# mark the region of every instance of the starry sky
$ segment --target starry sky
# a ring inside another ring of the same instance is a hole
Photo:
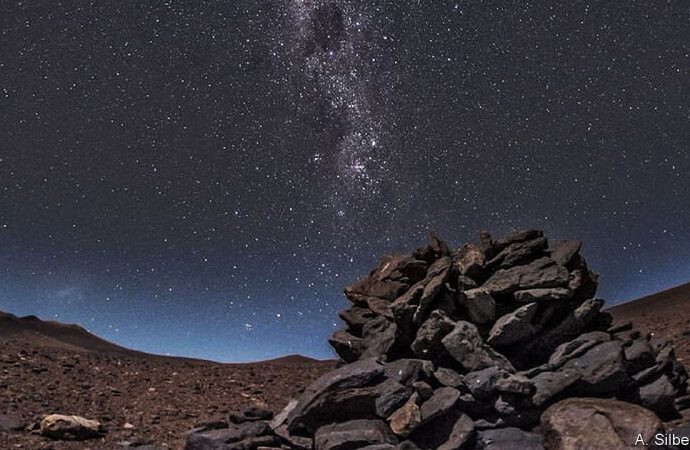
[[[514,1],[270,0],[215,0],[105,1],[5,0],[0,7],[0,310],[79,324],[112,341],[146,351],[230,361],[249,361],[297,353],[323,358],[333,356],[325,339],[339,324],[337,311],[347,306],[341,289],[370,270],[384,253],[419,247],[433,229],[455,246],[474,239],[482,227],[498,234],[517,228],[543,228],[554,237],[582,239],[589,263],[601,276],[600,295],[612,304],[690,281],[690,9],[681,1],[573,1],[553,3]]]

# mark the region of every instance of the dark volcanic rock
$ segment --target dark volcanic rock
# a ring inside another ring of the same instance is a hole
[[[332,420],[347,417],[373,417],[375,412],[376,389],[371,386],[381,379],[383,372],[383,367],[374,357],[343,366],[321,377],[307,387],[294,408],[287,416],[286,423],[290,432],[299,431],[305,429],[312,433],[321,425],[327,423]]]
[[[569,265],[580,250],[583,242],[575,240],[549,240],[549,244],[547,250],[551,258],[558,264],[567,268]]]
[[[436,310],[430,316],[421,326],[418,331],[415,339],[412,343],[411,348],[414,354],[422,358],[433,359],[437,359],[443,355],[444,349],[441,340],[454,329],[455,324],[444,312]]]
[[[385,423],[379,420],[354,420],[345,422],[326,425],[318,429],[315,435],[315,450],[353,450],[360,449],[369,445],[382,444],[395,444],[398,442],[396,438]]]
[[[454,408],[458,401],[461,393],[456,389],[448,387],[443,387],[435,391],[432,397],[425,401],[421,406],[421,416],[422,424],[427,423],[438,417],[446,414]]]
[[[537,303],[530,303],[519,308],[514,311],[499,318],[492,327],[489,334],[488,343],[495,346],[505,346],[517,343],[532,336],[536,331],[532,323],[532,321],[537,311],[538,307]]]
[[[612,395],[617,393],[626,386],[628,379],[626,374],[622,344],[617,341],[608,341],[594,347],[581,356],[568,361],[563,367],[564,370],[572,370],[581,376],[577,383],[579,395]]]
[[[451,357],[455,359],[465,370],[469,371],[478,370],[493,366],[499,367],[510,372],[515,372],[512,364],[503,356],[494,350],[487,344],[482,339],[476,327],[471,323],[463,321],[458,321],[453,331],[443,338],[442,341],[444,347]]]
[[[484,253],[480,248],[473,244],[466,244],[459,248],[456,255],[454,256],[453,261],[460,274],[473,278],[481,278],[486,260]]]
[[[228,428],[216,429],[193,433],[188,436],[184,450],[218,450],[251,448],[250,441],[261,445],[275,445],[280,444],[279,439],[274,436],[270,427],[264,422],[247,422],[239,424],[231,424]],[[257,444],[252,448],[257,448]]]
[[[360,358],[364,350],[364,345],[361,338],[356,337],[344,330],[336,330],[329,339],[329,343],[344,362],[354,362]]]
[[[551,258],[543,257],[527,265],[517,266],[506,269],[501,269],[498,271],[482,285],[482,288],[493,294],[503,294],[512,293],[519,290],[523,290],[539,288],[548,288],[568,286],[568,273],[566,269],[558,265]]]
[[[361,336],[364,325],[378,316],[367,307],[354,306],[351,308],[340,312],[339,316],[348,324],[348,328],[351,332]]]
[[[408,400],[412,393],[412,389],[405,386],[393,379],[389,378],[378,386],[378,395],[375,401],[376,414],[380,417],[385,419],[389,417]]]
[[[599,281],[580,254],[581,242],[549,240],[539,230],[524,230],[495,240],[486,231],[480,234],[481,245],[466,244],[453,251],[438,237],[409,255],[388,255],[369,275],[345,290],[353,306],[340,314],[347,327],[333,334],[329,341],[346,364],[313,383],[271,423],[284,448],[297,449],[314,448],[343,449],[397,450],[622,448],[633,428],[606,414],[628,414],[641,421],[644,434],[659,424],[652,411],[619,401],[579,398],[574,396],[615,398],[642,405],[666,418],[677,417],[679,407],[690,407],[690,400],[686,399],[688,375],[667,342],[642,335],[628,326],[611,326],[611,314],[601,310],[604,302],[594,297]],[[541,429],[535,427],[544,412]]]
[[[524,431],[518,428],[508,428],[489,430],[484,430],[479,432],[477,438],[477,444],[475,448],[478,450],[543,450],[542,439],[541,435]]]
[[[484,289],[477,288],[470,290],[464,292],[464,305],[467,311],[470,321],[479,324],[489,323],[494,321],[496,314],[496,303],[492,296]]]

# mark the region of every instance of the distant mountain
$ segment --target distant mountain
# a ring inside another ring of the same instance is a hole
[[[94,335],[78,325],[66,324],[54,321],[45,321],[33,316],[20,317],[0,311],[0,338],[5,339],[13,338],[19,340],[24,340],[39,346],[60,348],[70,350],[106,353],[140,353],[115,344]]]
[[[193,361],[201,361],[195,358],[173,357],[149,354],[123,347],[96,336],[80,326],[72,324],[65,324],[55,321],[44,321],[33,315],[22,317],[0,311],[0,340],[11,339],[37,346],[82,352],[93,352],[107,354],[126,354],[130,356],[149,358],[158,358]],[[319,361],[302,355],[293,354],[265,361],[258,361],[252,364],[269,363],[275,365],[302,365]]]
[[[634,320],[650,314],[655,314],[665,315],[670,308],[674,309],[679,308],[690,313],[690,283],[682,285],[615,306],[607,310],[615,316],[613,317],[629,320]]]

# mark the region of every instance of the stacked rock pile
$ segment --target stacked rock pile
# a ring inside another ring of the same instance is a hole
[[[365,449],[407,449],[558,448],[543,439],[546,435],[553,443],[564,423],[551,415],[545,421],[545,410],[559,401],[576,397],[615,399],[627,403],[614,408],[640,408],[635,417],[657,417],[637,404],[667,420],[678,416],[678,408],[687,406],[685,369],[676,360],[671,346],[661,338],[642,335],[627,324],[612,325],[611,315],[601,310],[604,302],[595,298],[597,279],[580,254],[581,242],[547,239],[540,230],[515,232],[497,241],[482,231],[480,245],[466,244],[452,251],[444,241],[433,236],[430,244],[408,255],[388,255],[370,274],[344,291],[353,306],[339,314],[347,326],[333,335],[329,341],[344,363],[340,367],[318,379],[271,421],[261,425],[262,441],[276,448],[330,450]],[[256,448],[227,442],[221,447],[188,446],[188,450],[212,448]],[[663,426],[647,423],[649,433]],[[605,406],[592,406],[583,398],[589,411]],[[199,433],[189,437],[198,443]]]

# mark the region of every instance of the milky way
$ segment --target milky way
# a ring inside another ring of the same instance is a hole
[[[305,75],[311,79],[327,103],[329,109],[327,113],[335,118],[339,132],[335,149],[326,150],[335,153],[333,160],[335,172],[328,196],[328,200],[336,215],[347,219],[349,209],[362,202],[373,202],[377,200],[382,182],[390,182],[391,175],[387,167],[385,133],[382,122],[391,120],[380,107],[376,113],[372,107],[372,102],[380,100],[384,93],[371,91],[372,63],[377,53],[371,27],[372,6],[356,2],[311,1],[295,0],[290,14],[296,22],[297,42],[303,53]],[[317,153],[313,157],[318,159],[322,156]]]
[[[142,350],[228,360],[271,358],[288,353],[332,357],[326,339],[338,326],[338,311],[347,306],[341,289],[369,271],[385,253],[417,248],[435,231],[455,245],[474,240],[482,227],[499,234],[518,228],[544,228],[550,237],[582,239],[589,266],[600,274],[600,296],[616,303],[690,280],[690,82],[690,47],[687,4],[677,1],[595,2],[580,0],[558,3],[361,0],[216,0],[67,2],[2,0],[0,26],[0,310],[79,323],[107,339]]]

